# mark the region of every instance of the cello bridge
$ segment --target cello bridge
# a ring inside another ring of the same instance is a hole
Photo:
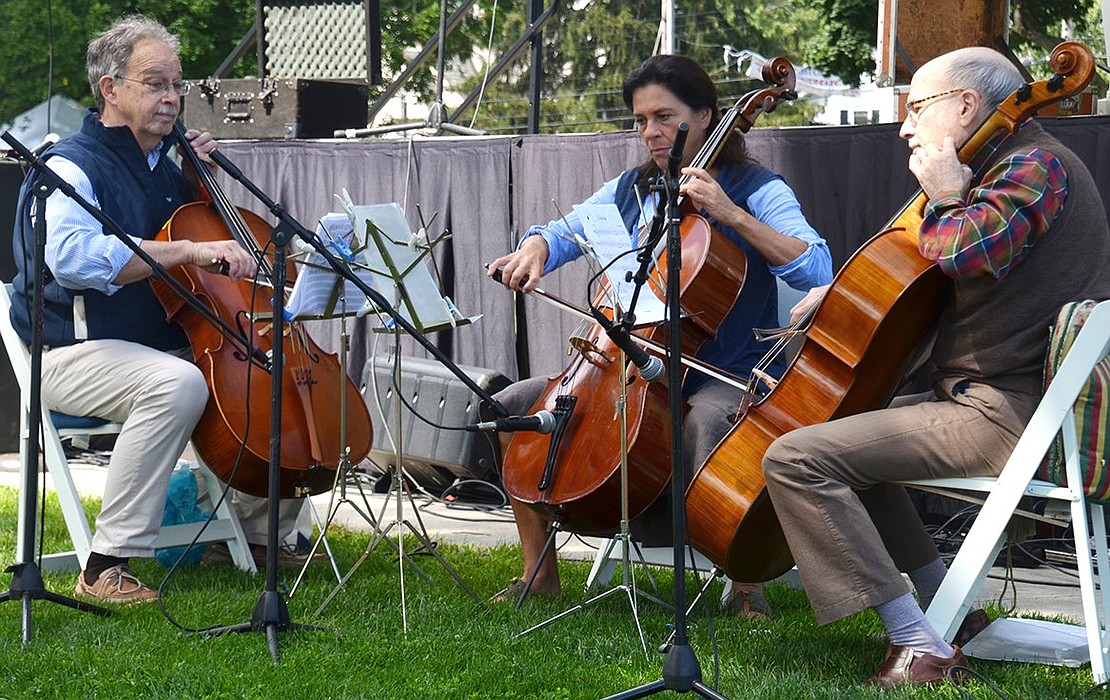
[[[607,366],[613,362],[613,358],[607,355],[591,340],[587,338],[579,336],[572,336],[569,340],[569,344],[573,350],[577,350],[582,357],[591,364],[600,368]]]

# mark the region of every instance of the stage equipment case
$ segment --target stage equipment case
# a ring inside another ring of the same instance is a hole
[[[183,115],[187,127],[210,132],[216,139],[268,139],[331,138],[337,129],[366,127],[368,111],[368,85],[363,81],[316,80],[295,78],[285,79],[207,79],[194,82],[184,101]]]

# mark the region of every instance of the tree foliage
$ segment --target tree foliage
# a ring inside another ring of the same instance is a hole
[[[821,26],[820,45],[813,55],[814,64],[828,73],[839,75],[847,82],[857,83],[861,74],[874,73],[873,51],[877,41],[877,21],[879,0],[817,0],[826,19]],[[1105,55],[1104,43],[1098,31],[1100,17],[1098,0],[1010,0],[1011,21],[1008,42],[1018,55],[1046,56],[1064,37],[1061,27],[1065,23],[1072,23],[1078,37],[1088,42],[1096,53]],[[939,29],[943,30],[943,20],[938,18]]]
[[[542,100],[541,132],[608,130],[630,128],[631,120],[620,93],[623,76],[655,51],[660,22],[660,6],[631,0],[592,0],[584,3],[559,5],[558,16],[544,30],[541,76]],[[695,59],[704,66],[717,83],[724,105],[734,101],[746,92],[763,84],[737,70],[725,55],[725,46],[754,50],[766,56],[785,55],[798,65],[806,61],[813,33],[798,28],[817,21],[820,15],[811,8],[796,9],[792,0],[767,0],[763,2],[739,4],[717,0],[676,1],[675,23],[676,51]],[[472,110],[462,117],[493,133],[518,132],[526,129],[531,66],[523,59],[517,68],[487,87],[476,119]],[[519,37],[525,25],[523,12],[517,9],[499,10],[505,14],[498,22],[498,45],[507,45]],[[784,105],[766,123],[808,123],[817,108],[812,105]],[[476,89],[482,77],[480,71],[461,86],[465,93]]]
[[[25,0],[0,0],[0,21],[10,29],[0,47],[0,81],[6,88],[0,95],[0,121],[4,121],[48,98],[51,92],[72,98],[87,105],[93,103],[85,67],[85,48],[90,38],[121,16],[137,12],[156,18],[181,37],[183,71],[186,77],[206,75],[215,70],[248,30],[254,19],[254,4],[241,0],[231,3],[219,0],[164,0],[160,2],[128,2],[124,0],[70,0],[65,3],[29,3]]]
[[[52,91],[91,104],[83,54],[88,40],[122,14],[140,11],[162,21],[182,38],[182,63],[186,79],[212,75],[248,31],[255,19],[254,0],[72,0],[61,4],[0,0],[0,21],[10,28],[0,47],[0,123],[47,98]],[[872,71],[879,0],[755,0],[743,3],[721,0],[675,0],[676,50],[698,60],[712,74],[726,104],[760,84],[731,64],[724,47],[753,50],[765,56],[785,55],[798,66],[808,65],[851,82]],[[560,0],[556,16],[542,31],[540,131],[586,131],[626,128],[631,124],[619,91],[624,75],[655,50],[661,12],[660,3],[637,0]],[[532,66],[526,49],[498,78],[482,88],[483,72],[527,31],[526,2],[478,0],[447,39],[444,90],[468,95],[483,92],[480,103],[452,119],[497,133],[519,133],[527,129]],[[1071,21],[1078,35],[1102,53],[1097,0],[1012,0],[1011,43],[1021,51],[1043,55],[1061,39],[1061,20]],[[402,0],[383,4],[383,72],[387,84],[404,70],[411,58],[438,30],[440,0]],[[438,92],[435,53],[404,87],[414,98],[430,104]],[[786,106],[760,123],[807,123],[818,107],[801,103]],[[236,65],[232,77],[257,74],[253,50]],[[463,6],[461,0],[447,3],[449,14]],[[383,85],[371,89],[372,100],[382,93]],[[545,10],[556,0],[545,0]]]

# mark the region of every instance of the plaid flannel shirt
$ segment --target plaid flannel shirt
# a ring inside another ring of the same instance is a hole
[[[952,196],[929,201],[919,233],[919,249],[923,256],[936,262],[944,273],[952,277],[987,275],[1000,279],[1023,258],[1034,244],[1048,229],[1063,206],[1067,196],[1067,176],[1060,161],[1052,154],[1039,148],[1012,154],[992,167],[980,181],[980,186],[972,188],[964,199]]]

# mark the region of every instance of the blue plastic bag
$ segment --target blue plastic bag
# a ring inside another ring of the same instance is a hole
[[[188,463],[181,463],[174,471],[170,479],[162,521],[162,526],[190,523],[204,522],[209,516],[209,512],[198,505],[199,495],[196,478]],[[167,568],[173,565],[185,551],[185,547],[162,548],[155,551],[155,559]],[[181,561],[182,565],[196,564],[201,561],[205,548],[204,544],[197,544],[192,547]]]

